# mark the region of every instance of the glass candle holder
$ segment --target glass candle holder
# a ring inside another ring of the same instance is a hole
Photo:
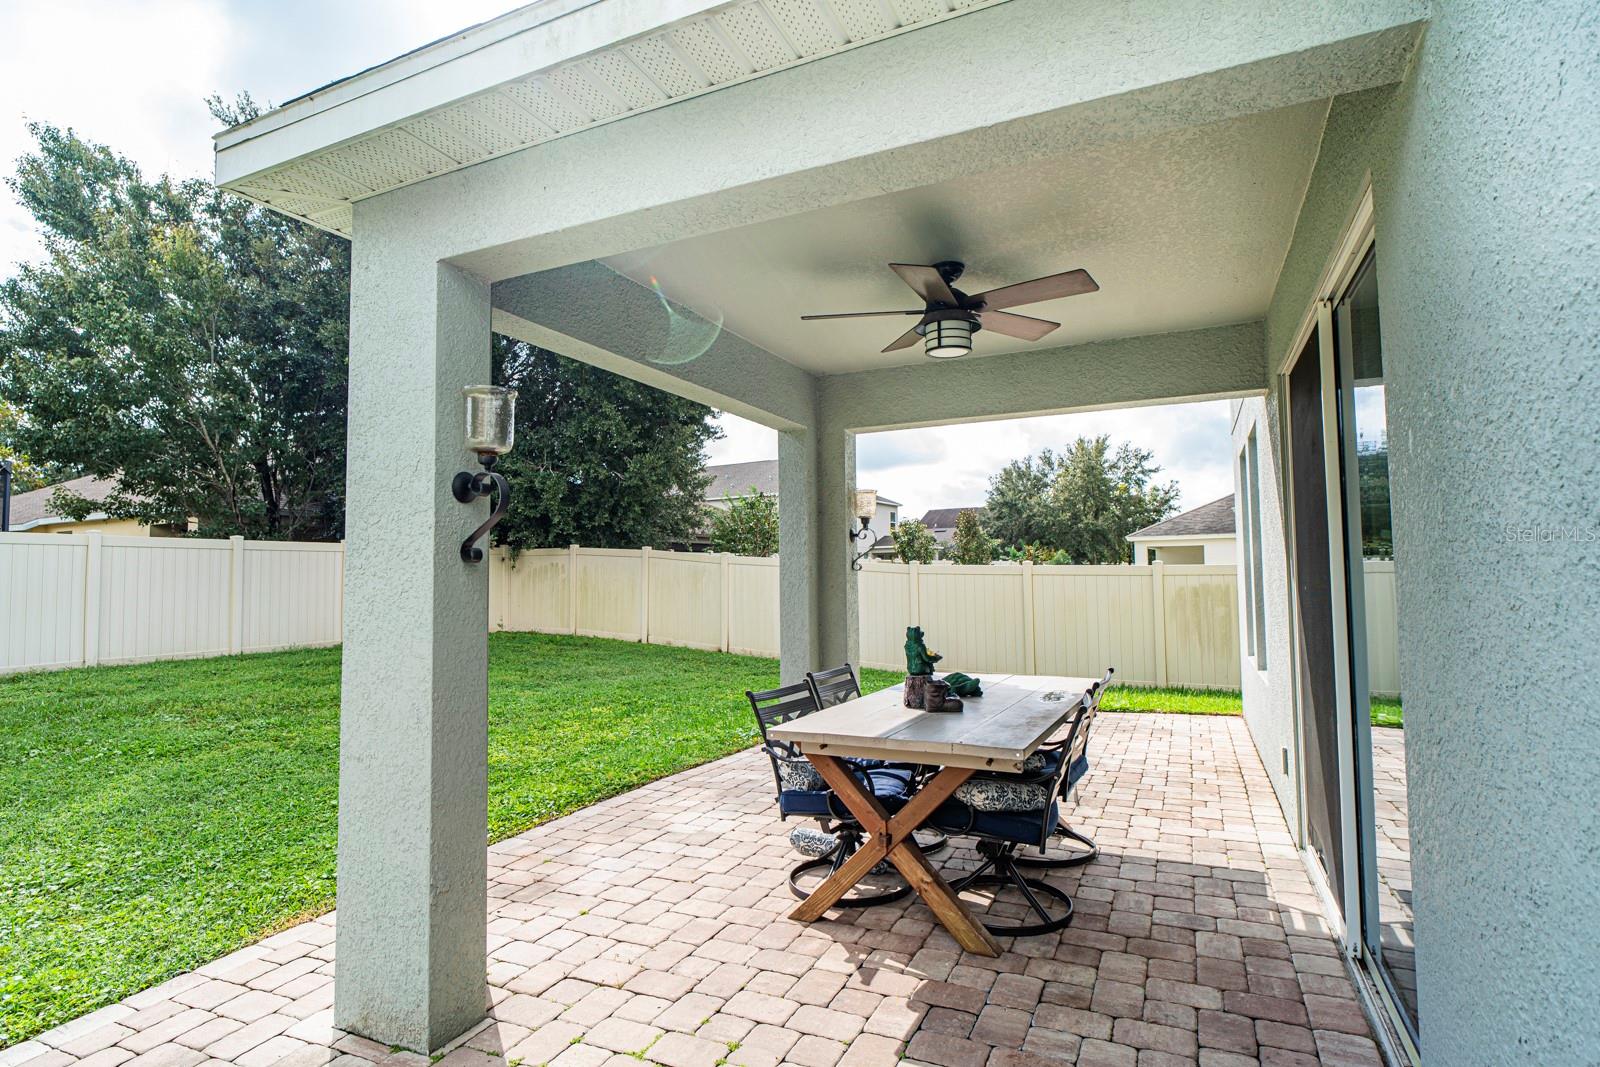
[[[465,448],[482,456],[499,456],[510,451],[514,443],[514,414],[517,391],[509,388],[487,385],[466,386],[462,391],[466,401]]]

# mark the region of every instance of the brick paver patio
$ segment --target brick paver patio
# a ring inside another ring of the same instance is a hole
[[[921,905],[910,901],[804,926],[790,922],[785,872],[797,860],[774,813],[770,767],[754,750],[674,776],[491,847],[490,1019],[439,1061],[440,1066],[636,1067],[642,1060],[670,1067],[936,1064],[945,1067],[1236,1065],[1370,1065],[1381,1062],[1245,727],[1238,718],[1107,713],[1095,725],[1094,760],[1074,817],[1103,847],[1100,860],[1059,877],[1077,901],[1077,918],[1063,934],[1012,941],[999,960],[964,955]],[[0,1067],[190,1067],[228,1062],[243,1067],[428,1067],[429,1059],[338,1032],[331,1026],[334,916],[303,924],[1,1053]]]

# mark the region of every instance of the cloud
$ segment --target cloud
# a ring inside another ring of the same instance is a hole
[[[905,515],[919,515],[932,508],[982,504],[991,478],[1008,463],[1046,448],[1063,449],[1079,436],[1110,435],[1113,445],[1128,442],[1151,451],[1161,470],[1156,479],[1179,483],[1181,508],[1189,509],[1232,492],[1232,453],[1228,402],[1216,401],[884,432],[857,438],[858,481],[902,503]],[[728,435],[709,448],[713,464],[777,457],[776,432],[723,412],[715,419]]]

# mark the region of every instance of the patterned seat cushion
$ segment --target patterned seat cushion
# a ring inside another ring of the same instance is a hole
[[[975,810],[986,812],[1015,812],[1040,811],[1051,799],[1051,782],[1025,782],[1003,777],[973,777],[955,790],[954,797]]]

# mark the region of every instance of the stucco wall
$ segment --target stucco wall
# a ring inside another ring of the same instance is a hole
[[[1591,693],[1600,655],[1600,288],[1595,269],[1600,203],[1597,199],[1600,9],[1579,0],[1536,5],[1484,2],[1440,3],[1405,83],[1335,101],[1297,234],[1267,321],[1268,360],[1281,358],[1368,170],[1373,178],[1388,397],[1402,686],[1406,696],[1407,765],[1424,1061],[1454,1065],[1591,1063],[1600,1055],[1600,936],[1591,914],[1600,844],[1600,716]]]
[[[1300,820],[1299,775],[1299,749],[1295,737],[1290,670],[1292,634],[1290,624],[1286,534],[1280,476],[1281,453],[1277,446],[1278,411],[1275,396],[1244,399],[1233,404],[1232,440],[1236,484],[1238,455],[1245,450],[1250,433],[1256,432],[1259,469],[1259,500],[1263,566],[1263,600],[1266,657],[1248,654],[1249,599],[1242,575],[1250,560],[1243,553],[1239,561],[1241,688],[1245,719],[1292,832],[1297,835]],[[1241,486],[1236,485],[1236,513],[1241,524],[1247,521]]]

